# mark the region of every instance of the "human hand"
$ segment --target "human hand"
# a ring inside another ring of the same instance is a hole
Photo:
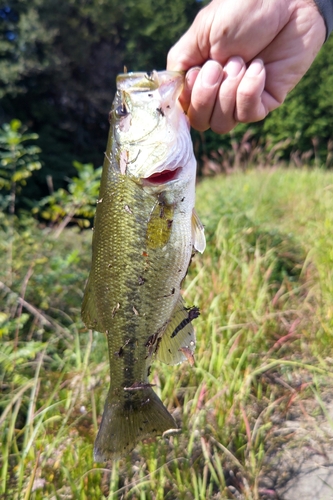
[[[227,133],[239,122],[253,122],[263,119],[268,113],[281,105],[287,94],[300,80],[312,63],[325,40],[326,32],[325,23],[313,0],[247,0],[243,2],[232,0],[213,0],[208,6],[202,9],[187,32],[171,49],[168,55],[167,70],[187,70],[184,90],[180,99],[192,125],[195,129],[203,131],[209,128],[218,133]]]

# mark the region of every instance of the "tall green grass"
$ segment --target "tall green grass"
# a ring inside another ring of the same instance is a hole
[[[266,452],[277,446],[274,430],[303,399],[313,397],[314,389],[320,401],[320,390],[331,383],[333,373],[331,352],[333,317],[332,295],[333,233],[333,175],[319,170],[256,171],[203,180],[197,187],[197,210],[205,226],[208,244],[205,253],[194,258],[184,289],[186,302],[200,306],[202,316],[196,321],[197,343],[194,368],[185,363],[174,368],[155,363],[151,378],[160,396],[179,423],[182,431],[138,446],[129,457],[114,463],[98,464],[93,462],[92,449],[102,412],[109,381],[105,337],[101,334],[86,331],[80,319],[80,306],[90,261],[90,234],[67,228],[58,240],[47,228],[38,228],[31,220],[19,221],[0,216],[0,252],[2,265],[0,271],[0,363],[1,413],[0,498],[7,499],[153,499],[200,499],[266,498],[261,482],[267,471]]]

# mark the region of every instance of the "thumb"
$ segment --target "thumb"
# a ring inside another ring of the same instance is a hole
[[[210,46],[208,38],[209,36],[209,30],[203,28],[209,24],[209,17],[211,17],[209,11],[206,6],[205,8],[201,10],[188,30],[170,50],[167,57],[167,69],[177,71],[188,70],[188,69],[196,66],[200,66],[209,58]]]
[[[196,36],[191,29],[183,35],[180,39],[170,50],[167,57],[167,70],[178,71],[188,70],[190,68],[196,66],[201,66],[206,59],[201,55],[200,50],[198,46]]]

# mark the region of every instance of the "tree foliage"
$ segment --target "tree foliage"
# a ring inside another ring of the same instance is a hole
[[[15,213],[16,192],[19,192],[21,187],[26,185],[27,179],[31,176],[33,172],[41,168],[41,163],[38,158],[40,152],[40,148],[31,142],[37,140],[39,135],[31,133],[25,133],[26,131],[19,120],[14,119],[8,124],[4,124],[0,133],[0,200],[3,207],[8,204],[10,213]]]
[[[42,150],[43,172],[31,187],[34,196],[41,197],[46,191],[46,175],[52,175],[55,187],[64,186],[63,177],[75,175],[72,161],[91,162],[96,166],[101,164],[107,139],[108,123],[107,119],[114,93],[116,76],[126,65],[130,71],[140,70],[161,69],[165,67],[168,49],[186,29],[201,6],[196,0],[155,1],[151,0],[69,0],[62,2],[55,0],[7,0],[7,5],[0,9],[0,110],[0,120],[6,121],[16,117],[39,134],[39,144]]]
[[[333,84],[333,36],[324,46],[310,69],[293,91],[288,96],[285,103],[266,119],[262,129],[265,137],[270,139],[273,144],[289,138],[291,142],[287,149],[287,153],[298,150],[304,152],[308,150],[313,150],[313,154],[319,164],[331,167],[330,146],[329,142],[333,137],[333,98],[332,94]]]
[[[43,218],[58,226],[56,233],[57,238],[68,223],[74,221],[81,227],[90,227],[90,220],[94,217],[96,206],[96,202],[99,190],[102,171],[102,167],[95,169],[92,164],[85,164],[75,161],[73,166],[77,169],[78,176],[74,176],[69,182],[67,190],[62,188],[43,198],[33,209],[33,213],[37,213]]]
[[[65,178],[76,176],[74,161],[99,166],[102,162],[107,137],[108,123],[107,117],[114,93],[116,76],[126,64],[129,71],[157,69],[164,69],[168,50],[194,19],[196,13],[207,2],[196,0],[158,0],[69,0],[62,2],[55,0],[8,0],[0,9],[0,122],[7,123],[16,117],[38,135],[38,145],[41,149],[40,159],[45,167],[28,180],[25,190],[27,197],[41,199],[48,193],[46,179],[51,176],[55,190],[67,187]],[[279,156],[286,159],[311,150],[316,163],[331,166],[333,127],[332,121],[333,55],[333,36],[325,45],[310,70],[280,108],[269,115],[265,121],[250,126],[254,148],[280,148]],[[230,134],[219,136],[210,132],[193,135],[198,159],[218,150],[234,150],[234,143],[241,143],[245,133],[248,138],[249,125],[240,125]]]

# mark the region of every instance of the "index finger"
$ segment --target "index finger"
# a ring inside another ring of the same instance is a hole
[[[198,75],[200,71],[200,67],[194,67],[189,70],[186,74],[185,78],[184,85],[182,92],[179,98],[179,100],[185,112],[187,112],[190,105],[191,99],[192,90]]]
[[[201,53],[197,43],[196,38],[191,36],[186,32],[174,46],[170,50],[167,57],[167,70],[178,71],[188,70],[192,67],[201,66],[206,59]]]

